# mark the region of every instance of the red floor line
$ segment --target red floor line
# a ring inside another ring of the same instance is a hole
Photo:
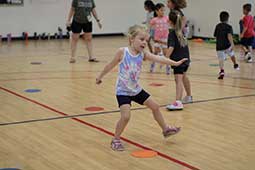
[[[122,140],[139,148],[144,149],[152,150],[158,153],[159,156],[168,160],[176,163],[183,166],[188,168],[192,170],[199,170],[199,168],[197,168],[184,162],[174,158],[165,154],[150,148],[143,145],[135,142],[123,137],[121,137]],[[9,93],[26,100],[43,107],[52,111],[59,114],[66,116],[68,116],[69,115],[65,113],[57,110],[44,104],[38,102],[32,99],[26,97],[17,93],[7,89],[0,86],[0,89],[4,91]],[[84,121],[80,119],[76,118],[70,118],[78,122],[88,126],[102,132],[111,136],[113,136],[115,135],[111,132],[105,129],[87,122]]]

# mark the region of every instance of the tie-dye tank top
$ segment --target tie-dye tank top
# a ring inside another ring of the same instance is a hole
[[[124,53],[123,58],[119,65],[119,70],[118,77],[116,85],[116,95],[134,96],[141,92],[142,89],[138,83],[139,78],[142,67],[143,57],[144,57],[143,53],[140,53],[135,56],[134,56],[130,53],[128,48],[127,47],[124,49]]]

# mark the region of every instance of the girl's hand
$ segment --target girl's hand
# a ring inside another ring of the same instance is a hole
[[[66,27],[70,27],[71,26],[71,22],[69,21],[66,22]]]
[[[153,40],[157,43],[161,43],[159,44],[167,45],[167,42],[164,42],[160,40]]]
[[[66,28],[68,32],[71,31],[71,23],[72,22],[68,21],[66,23]]]
[[[102,80],[98,78],[96,78],[96,84],[98,84],[98,85],[102,83]]]
[[[178,66],[182,64],[183,63],[188,60],[188,58],[184,58],[182,59],[177,62],[176,61],[176,66]]]

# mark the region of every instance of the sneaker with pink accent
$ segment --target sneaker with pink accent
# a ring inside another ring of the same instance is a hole
[[[166,106],[166,109],[170,110],[168,111],[182,110],[183,110],[183,105],[181,101],[178,100],[176,101],[172,104]]]
[[[181,129],[181,127],[170,127],[168,126],[165,131],[162,132],[164,133],[162,133],[165,138],[166,138],[173,135],[177,134]]]
[[[124,151],[124,147],[121,141],[119,140],[121,139],[113,139],[111,142],[111,146],[112,150],[117,151]]]

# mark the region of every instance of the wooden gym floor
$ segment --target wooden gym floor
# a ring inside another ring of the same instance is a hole
[[[88,63],[85,45],[79,41],[77,53],[77,62],[69,65],[69,40],[31,41],[27,44],[20,41],[12,42],[8,46],[4,41],[0,46],[0,168],[14,168],[24,170],[58,170],[62,169],[75,170],[121,170],[159,170],[193,170],[197,169],[206,170],[252,170],[255,166],[255,123],[255,63],[240,63],[241,70],[235,72],[229,59],[225,63],[226,76],[224,80],[217,80],[218,71],[216,54],[214,44],[190,42],[190,47],[192,62],[189,72],[194,100],[193,104],[185,105],[184,111],[170,112],[165,109],[165,105],[173,101],[175,97],[175,87],[173,75],[167,76],[164,70],[160,71],[158,63],[156,73],[148,73],[150,62],[144,62],[140,83],[161,106],[161,110],[167,122],[182,127],[182,131],[177,135],[167,139],[163,138],[159,127],[153,119],[151,112],[143,106],[133,104],[132,116],[127,128],[123,134],[126,151],[122,152],[115,152],[110,149],[110,143],[115,125],[120,116],[114,92],[117,73],[117,68],[107,75],[100,86],[95,84],[96,76],[113,56],[117,48],[128,45],[125,37],[95,37],[94,41],[95,53],[100,63]],[[131,157],[132,151],[151,148],[159,153],[157,157],[144,159]],[[86,111],[85,108],[93,106],[102,107],[104,111]],[[26,93],[28,89],[37,89],[41,92],[33,93]],[[150,86],[153,82],[162,86]],[[240,49],[236,47],[236,51],[237,57]],[[31,64],[31,62],[41,62],[41,64]]]

